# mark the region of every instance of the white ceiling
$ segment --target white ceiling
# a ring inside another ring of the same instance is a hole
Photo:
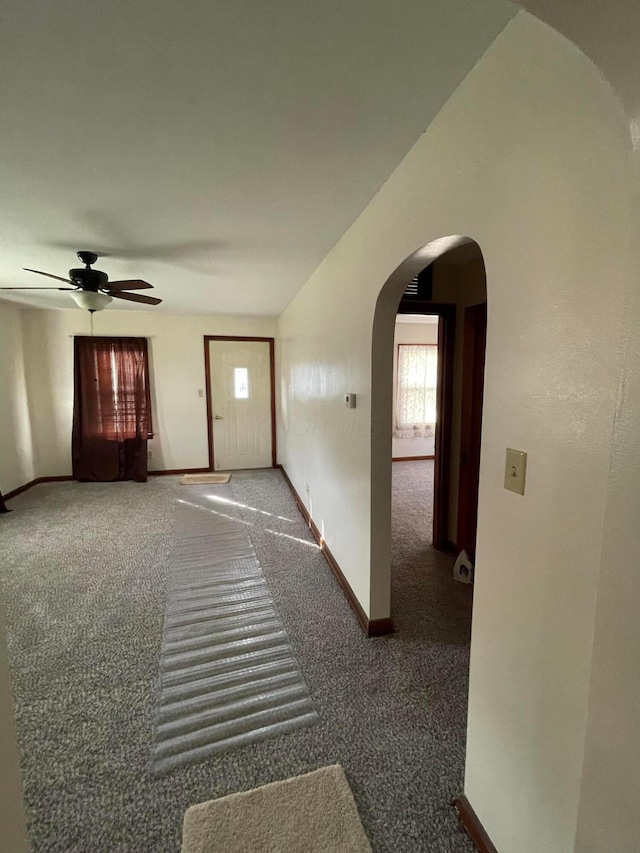
[[[0,286],[47,286],[47,281],[20,270],[24,265],[62,275],[76,264],[76,248],[108,253],[97,265],[113,278],[144,277],[164,301],[157,312],[279,314],[425,129],[446,100],[516,10],[505,0],[256,0],[108,0],[5,0],[0,15]],[[41,307],[74,307],[66,294],[2,295]]]

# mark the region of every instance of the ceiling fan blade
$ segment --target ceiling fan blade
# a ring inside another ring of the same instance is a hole
[[[113,291],[108,294],[115,298],[140,303],[155,305],[162,303],[162,299],[131,293],[121,293]]]
[[[75,291],[79,288],[46,287],[4,287],[0,289],[1,290],[16,290],[37,291],[44,290],[67,291]]]
[[[55,275],[40,271],[27,268],[22,268],[26,271],[30,271],[37,274],[43,275],[56,280],[71,284],[74,283],[69,279],[60,277]]]
[[[106,290],[113,291],[126,291],[133,290],[152,289],[154,286],[143,280],[124,280],[120,281],[109,281],[105,288]]]

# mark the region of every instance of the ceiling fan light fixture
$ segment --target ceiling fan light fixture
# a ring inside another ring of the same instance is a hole
[[[92,313],[102,310],[112,302],[112,298],[125,301],[154,306],[159,305],[163,300],[159,298],[133,292],[140,290],[153,289],[152,285],[141,279],[133,279],[110,281],[106,273],[92,268],[92,264],[97,260],[97,253],[80,250],[78,257],[85,264],[85,268],[75,268],[69,271],[69,278],[65,278],[46,272],[29,268],[23,268],[27,271],[72,285],[72,287],[59,287],[38,288],[20,287],[0,288],[0,290],[55,290],[68,292],[79,307]]]
[[[105,294],[93,291],[78,291],[70,293],[70,295],[80,308],[90,311],[100,311],[107,307],[108,304],[112,302],[112,297]]]

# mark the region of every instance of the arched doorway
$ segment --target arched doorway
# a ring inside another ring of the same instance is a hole
[[[415,313],[435,313],[440,316],[438,390],[438,414],[436,426],[434,496],[434,545],[455,554],[465,550],[474,560],[480,453],[480,438],[486,321],[486,281],[481,250],[475,241],[465,236],[455,235],[432,241],[406,258],[389,277],[380,291],[375,310],[372,341],[371,532],[371,604],[373,613],[390,612],[391,597],[392,493],[392,422],[394,387],[393,359],[395,321],[400,307],[403,312],[415,309]],[[432,292],[412,300],[413,294],[407,295],[407,284],[430,265],[434,270]]]

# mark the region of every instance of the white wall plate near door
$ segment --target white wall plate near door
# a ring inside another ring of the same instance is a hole
[[[506,453],[504,484],[504,488],[524,496],[526,474],[527,458],[527,453],[509,448],[507,448]]]

